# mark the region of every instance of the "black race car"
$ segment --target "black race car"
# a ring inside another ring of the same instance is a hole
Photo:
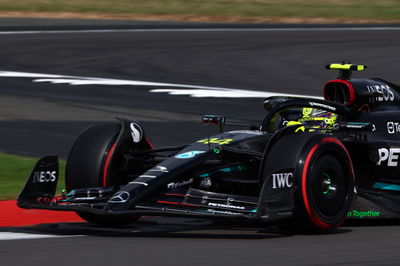
[[[56,156],[48,156],[39,160],[18,198],[18,205],[23,208],[30,208],[75,211],[83,218],[90,222],[113,226],[131,223],[145,215],[194,217],[238,221],[274,223],[286,230],[310,233],[324,233],[333,231],[347,218],[400,218],[400,208],[400,87],[381,78],[351,79],[351,73],[355,70],[363,70],[366,66],[349,64],[329,64],[327,68],[340,70],[338,78],[326,83],[324,87],[324,100],[311,98],[271,97],[264,101],[266,115],[260,126],[248,129],[223,132],[223,128],[229,124],[224,117],[209,115],[203,116],[203,122],[218,124],[221,134],[201,139],[192,144],[173,147],[154,148],[146,137],[143,129],[137,121],[126,118],[119,118],[119,123],[106,123],[94,125],[80,135],[73,146],[67,161],[66,172],[66,191],[60,196],[55,196],[58,173],[58,161]]]

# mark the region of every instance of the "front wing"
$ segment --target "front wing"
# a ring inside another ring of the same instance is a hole
[[[273,221],[285,219],[292,216],[292,211],[285,208],[285,204],[280,204],[278,208],[265,208],[265,202],[258,197],[247,196],[216,193],[188,187],[186,188],[178,188],[166,191],[161,191],[150,199],[143,200],[128,208],[120,209],[108,209],[106,208],[111,198],[117,196],[124,197],[123,191],[118,193],[119,187],[101,187],[76,189],[57,197],[55,195],[58,178],[58,160],[56,156],[48,156],[39,160],[21,193],[18,198],[17,203],[19,207],[29,209],[41,209],[65,211],[82,211],[107,216],[138,215],[176,216],[193,217],[212,219],[228,219],[254,221]]]

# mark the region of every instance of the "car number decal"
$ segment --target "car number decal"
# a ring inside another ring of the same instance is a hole
[[[198,142],[206,144],[215,144],[224,145],[228,144],[234,140],[232,139],[226,139],[210,138],[206,138],[208,139],[203,139],[196,142]]]

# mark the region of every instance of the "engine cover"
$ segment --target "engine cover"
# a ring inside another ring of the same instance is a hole
[[[324,87],[324,98],[327,100],[343,104],[348,107],[353,107],[362,110],[370,110],[375,109],[378,107],[382,108],[387,107],[400,106],[400,87],[397,85],[379,78],[367,78],[365,79],[353,79],[349,80],[339,79],[328,81]]]

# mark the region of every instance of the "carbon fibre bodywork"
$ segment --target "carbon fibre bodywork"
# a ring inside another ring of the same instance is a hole
[[[102,186],[76,186],[60,196],[54,196],[58,172],[57,158],[53,156],[42,158],[37,164],[18,199],[18,205],[23,208],[35,208],[86,212],[106,217],[130,215],[167,215],[200,217],[212,219],[223,218],[236,220],[278,222],[293,220],[298,223],[309,222],[313,227],[323,231],[329,231],[339,226],[345,218],[400,218],[400,168],[398,164],[400,153],[400,91],[396,85],[380,79],[338,79],[326,83],[324,92],[326,100],[282,97],[270,97],[263,102],[268,112],[258,129],[229,131],[205,138],[188,145],[173,147],[153,148],[145,136],[144,130],[137,121],[121,117],[118,124],[112,125],[118,132],[107,144],[96,163],[89,166],[99,169],[95,181]],[[334,127],[308,127],[303,125],[285,126],[285,122],[293,119],[302,108],[311,108],[335,114],[337,118]],[[208,117],[206,122],[226,123],[225,119]],[[84,160],[81,158],[69,158],[69,160]]]

